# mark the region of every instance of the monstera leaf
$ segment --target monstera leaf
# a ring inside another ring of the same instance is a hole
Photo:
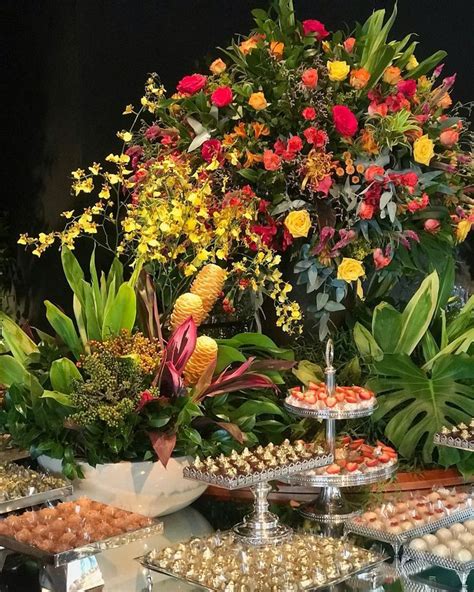
[[[379,408],[374,415],[375,421],[386,418],[385,435],[397,448],[401,455],[411,459],[421,447],[423,460],[428,463],[432,462],[434,434],[445,425],[464,423],[469,424],[474,414],[474,397],[473,386],[462,383],[474,379],[474,357],[465,354],[440,356],[433,364],[430,372],[423,371],[405,354],[385,354],[382,360],[374,363],[374,369],[377,376],[369,380],[369,387],[378,393]]]

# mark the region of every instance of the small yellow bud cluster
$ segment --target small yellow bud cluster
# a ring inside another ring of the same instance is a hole
[[[185,381],[188,386],[195,385],[207,367],[217,358],[218,346],[215,340],[207,336],[201,336],[197,338],[195,350],[186,365],[184,373]]]

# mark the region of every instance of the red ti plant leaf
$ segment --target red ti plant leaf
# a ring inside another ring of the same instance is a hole
[[[160,384],[159,386],[160,392],[163,396],[168,397],[178,396],[184,386],[184,382],[180,372],[178,372],[171,361],[162,363]]]
[[[157,432],[147,432],[154,450],[158,458],[161,462],[166,469],[166,467],[174,449],[176,444],[176,433],[169,434]]]
[[[278,391],[277,387],[269,377],[255,373],[248,373],[246,375],[229,379],[222,379],[219,383],[213,382],[201,395],[201,397],[214,396],[225,393],[242,390],[265,388],[271,388]]]
[[[227,422],[216,422],[219,426],[228,432],[235,440],[241,444],[244,444],[244,434],[239,427],[235,424]]]
[[[178,373],[181,375],[196,346],[197,334],[197,329],[193,318],[190,317],[176,329],[170,338],[165,348],[165,362],[171,362]]]

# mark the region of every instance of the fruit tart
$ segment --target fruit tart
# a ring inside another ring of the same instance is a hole
[[[286,399],[286,403],[292,406],[316,411],[319,410],[323,411],[330,410],[345,412],[356,411],[365,409],[369,410],[374,407],[376,399],[373,392],[363,387],[357,386],[337,386],[332,396],[328,396],[326,385],[322,383],[309,382],[308,387],[303,390],[299,385],[290,389]]]

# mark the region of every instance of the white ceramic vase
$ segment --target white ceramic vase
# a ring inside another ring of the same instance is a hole
[[[186,507],[198,498],[206,490],[206,485],[199,482],[184,479],[182,473],[184,467],[189,465],[192,460],[190,457],[178,457],[170,459],[166,468],[159,462],[146,461],[142,462],[123,462],[97,465],[94,469],[89,463],[79,462],[85,478],[73,480],[74,497],[85,496],[100,502],[114,505],[123,509],[140,513],[150,517],[166,515]],[[42,455],[38,459],[38,463],[45,469],[52,473],[61,473],[62,460]]]

